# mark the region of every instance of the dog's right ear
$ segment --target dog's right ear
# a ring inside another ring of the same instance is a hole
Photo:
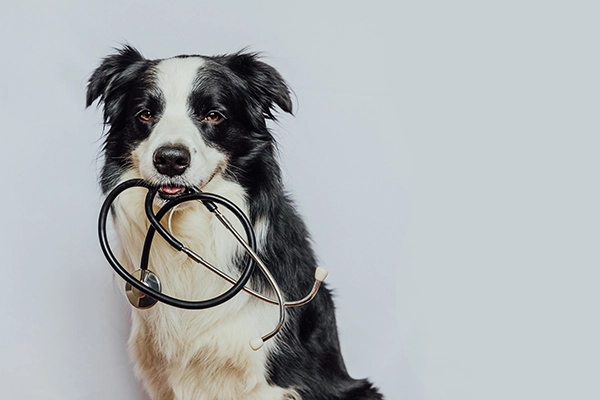
[[[123,88],[125,82],[130,81],[139,71],[141,66],[145,66],[147,61],[138,50],[128,45],[126,45],[114,54],[108,56],[103,59],[101,64],[93,73],[88,82],[86,101],[86,107],[88,107],[97,99],[105,104],[105,121],[110,114],[110,110],[114,108],[112,103],[118,100],[117,92],[119,88]]]

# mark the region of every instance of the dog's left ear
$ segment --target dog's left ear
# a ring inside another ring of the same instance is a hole
[[[228,67],[244,80],[249,86],[250,91],[254,93],[255,101],[259,102],[264,116],[270,119],[275,119],[274,114],[276,105],[283,111],[292,114],[292,102],[288,85],[278,72],[271,66],[259,60],[259,56],[255,53],[248,53],[240,52],[229,56],[227,62]]]

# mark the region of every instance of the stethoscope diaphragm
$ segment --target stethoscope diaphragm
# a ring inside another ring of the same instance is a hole
[[[125,293],[130,303],[135,307],[141,309],[146,309],[155,305],[158,301],[144,292],[135,288],[128,282],[125,283]],[[161,286],[160,281],[157,275],[148,269],[143,270],[139,269],[130,274],[137,280],[148,287],[158,292],[161,292]]]

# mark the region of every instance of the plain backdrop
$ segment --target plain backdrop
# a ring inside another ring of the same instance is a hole
[[[0,398],[10,400],[148,399],[132,374],[126,351],[129,306],[119,294],[96,240],[96,219],[102,197],[97,185],[102,127],[100,111],[84,108],[85,82],[102,57],[124,42],[138,47],[149,59],[183,54],[220,54],[248,47],[278,69],[295,91],[295,117],[284,117],[272,127],[278,139],[287,186],[310,227],[321,265],[330,271],[329,283],[336,293],[338,321],[344,355],[351,375],[371,378],[389,399],[431,400],[504,399],[600,399],[599,248],[600,233],[599,144],[600,63],[597,1],[423,1],[419,2],[295,1],[103,1],[0,2],[0,203],[2,210],[0,241]]]

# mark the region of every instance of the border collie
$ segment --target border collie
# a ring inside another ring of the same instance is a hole
[[[100,179],[104,194],[127,179],[142,178],[159,188],[157,204],[185,193],[193,186],[226,197],[247,213],[256,231],[259,254],[269,268],[289,301],[301,298],[312,288],[316,260],[305,225],[283,187],[274,137],[267,127],[267,120],[274,120],[277,110],[292,114],[290,90],[278,72],[260,60],[257,54],[245,52],[211,57],[194,55],[155,60],[146,59],[134,48],[125,46],[104,59],[88,81],[87,107],[97,100],[103,105],[106,133],[104,149],[105,160]],[[278,308],[242,292],[222,305],[201,311],[181,310],[160,303],[150,309],[133,311],[129,345],[136,372],[154,400],[184,400],[383,399],[368,380],[355,380],[349,376],[341,356],[331,292],[323,286],[313,301],[304,306],[287,310],[287,320],[283,330],[258,351],[250,349],[249,340],[267,332],[278,323]],[[234,276],[243,268],[243,255],[234,237],[198,202],[184,203],[173,213],[171,229],[180,240],[208,261]],[[164,293],[183,299],[198,300],[214,297],[228,289],[231,285],[203,267],[196,264],[157,238],[152,249],[149,268],[161,278]],[[120,195],[113,205],[113,219],[120,246],[120,261],[131,271],[136,270],[148,225],[143,208],[146,190],[134,187]],[[257,269],[248,286],[274,296]]]

